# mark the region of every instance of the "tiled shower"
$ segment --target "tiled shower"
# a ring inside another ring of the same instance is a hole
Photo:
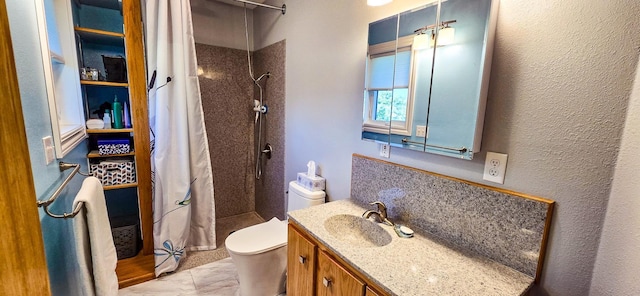
[[[265,81],[261,82],[264,90],[264,102],[268,107],[268,112],[264,115],[263,128],[263,143],[272,144],[273,150],[271,159],[263,158],[263,174],[260,180],[255,179],[255,144],[256,139],[255,114],[252,109],[254,100],[259,96],[258,90],[249,76],[247,54],[245,50],[227,48],[196,43],[199,79],[214,180],[216,215],[217,220],[248,213],[255,212],[266,220],[276,217],[285,219],[284,143],[285,66],[285,40],[252,52],[252,65],[254,76],[258,77],[261,73],[270,72],[271,76]]]

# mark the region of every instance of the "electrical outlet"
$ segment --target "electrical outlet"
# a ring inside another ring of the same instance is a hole
[[[507,158],[508,158],[507,154],[504,154],[492,152],[487,152],[483,177],[483,179],[489,181],[501,184],[504,184],[504,179],[506,171]]]
[[[390,156],[390,148],[388,144],[380,144],[380,156],[385,158],[389,158]]]
[[[53,144],[53,140],[51,136],[47,136],[47,137],[42,138],[42,140],[44,148],[46,165],[47,165],[54,161],[55,157],[55,153]]]
[[[421,125],[417,125],[416,128],[416,136],[419,137],[426,137],[426,126]]]

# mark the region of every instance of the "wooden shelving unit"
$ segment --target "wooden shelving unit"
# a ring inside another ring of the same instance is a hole
[[[155,266],[154,255],[145,255],[141,252],[135,257],[119,260],[116,269],[119,281],[119,287],[123,288],[147,281],[155,278]]]
[[[123,184],[113,185],[103,186],[103,190],[113,190],[120,189],[137,187],[138,185],[138,183],[126,183],[128,184]]]
[[[129,133],[134,132],[134,129],[132,128],[125,128],[121,129],[87,129],[87,133],[90,134],[102,134],[125,133]]]
[[[131,152],[124,154],[116,154],[102,155],[96,150],[91,150],[87,155],[88,158],[102,158],[119,157],[134,156],[136,152],[132,151]]]
[[[121,33],[107,31],[95,29],[81,27],[75,26],[75,31],[80,37],[82,39],[92,43],[101,44],[115,45],[124,46],[124,42],[125,35]]]
[[[85,103],[92,99],[90,108],[86,108],[87,115],[100,109],[96,106],[105,102],[106,93],[117,95],[120,102],[126,102],[128,107],[133,128],[115,129],[88,129],[87,134],[94,139],[107,138],[118,138],[118,134],[131,139],[131,143],[135,150],[125,154],[115,155],[99,155],[92,146],[86,158],[93,160],[112,157],[127,157],[134,160],[136,172],[136,183],[107,186],[103,186],[103,190],[116,190],[126,188],[136,188],[143,248],[137,256],[119,261],[116,270],[121,288],[140,283],[155,278],[155,270],[153,236],[152,198],[150,152],[150,145],[144,49],[144,40],[141,14],[142,8],[139,0],[101,0],[78,0],[79,4],[92,6],[92,10],[105,9],[103,15],[111,15],[117,18],[122,17],[122,34],[108,30],[119,30],[120,24],[109,19],[105,25],[98,20],[94,23],[92,18],[84,18],[85,22],[73,28],[84,52],[92,50],[86,59],[83,52],[83,67],[100,68],[102,60],[99,55],[121,56],[126,58],[127,82],[116,82],[85,80],[80,81],[85,97]],[[126,98],[120,96],[125,90],[128,95]],[[88,98],[91,93],[94,97]]]
[[[101,86],[120,87],[128,87],[128,83],[114,82],[103,81],[89,80],[80,80],[81,85],[90,85]]]

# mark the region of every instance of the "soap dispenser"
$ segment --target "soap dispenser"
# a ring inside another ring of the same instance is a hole
[[[122,114],[122,105],[118,100],[117,96],[116,95],[113,104],[113,128],[116,129],[122,129],[123,127]]]

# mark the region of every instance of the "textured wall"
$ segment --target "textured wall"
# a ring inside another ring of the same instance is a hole
[[[640,43],[640,2],[631,0],[610,1],[558,0],[501,0],[500,4],[482,150],[471,162],[446,157],[396,149],[391,150],[391,161],[481,183],[486,150],[510,154],[505,183],[501,187],[533,195],[543,196],[557,201],[542,283],[536,289],[535,294],[566,295],[584,295],[588,293],[615,164]],[[330,200],[349,198],[350,159],[353,152],[378,157],[377,145],[360,140],[367,28],[369,22],[421,5],[424,1],[397,1],[382,7],[367,7],[364,1],[319,0],[287,1],[288,10],[286,16],[269,10],[254,10],[257,47],[287,39],[286,134],[285,179],[292,179],[310,158],[320,163]],[[279,5],[286,1],[273,0],[266,3]]]
[[[199,70],[199,79],[206,130],[208,135],[215,190],[216,214],[217,219],[248,212],[254,211],[255,183],[253,173],[253,113],[251,109],[253,105],[253,95],[252,82],[248,75],[246,51],[200,44],[196,44],[196,51]]]
[[[640,192],[640,182],[638,182],[638,170],[640,166],[640,159],[637,154],[637,150],[640,145],[640,66],[636,71],[636,75],[633,92],[629,104],[627,117],[613,182],[596,262],[591,285],[590,295],[640,295],[640,284],[637,279],[640,272],[640,255],[637,248],[640,244],[640,200],[637,196]]]
[[[263,156],[262,178],[256,181],[255,204],[256,212],[266,220],[277,216],[280,220],[285,218],[284,198],[285,194],[284,165],[285,147],[284,143],[285,87],[285,61],[286,55],[285,50],[286,46],[285,41],[280,41],[255,52],[253,61],[254,67],[254,77],[259,77],[263,73],[270,72],[271,76],[267,79],[260,81],[263,88],[263,101],[268,107],[268,111],[264,116],[262,142],[271,144],[273,148],[272,158],[268,160]],[[254,86],[254,98],[259,99],[259,89]],[[256,143],[258,138],[253,138]]]
[[[210,0],[191,0],[192,17],[194,26],[194,37],[197,43],[205,44],[223,47],[246,50],[246,45],[244,19],[244,12],[243,8],[222,3]],[[254,49],[252,37],[253,35],[253,10],[247,10],[247,21],[249,29],[249,48]]]

